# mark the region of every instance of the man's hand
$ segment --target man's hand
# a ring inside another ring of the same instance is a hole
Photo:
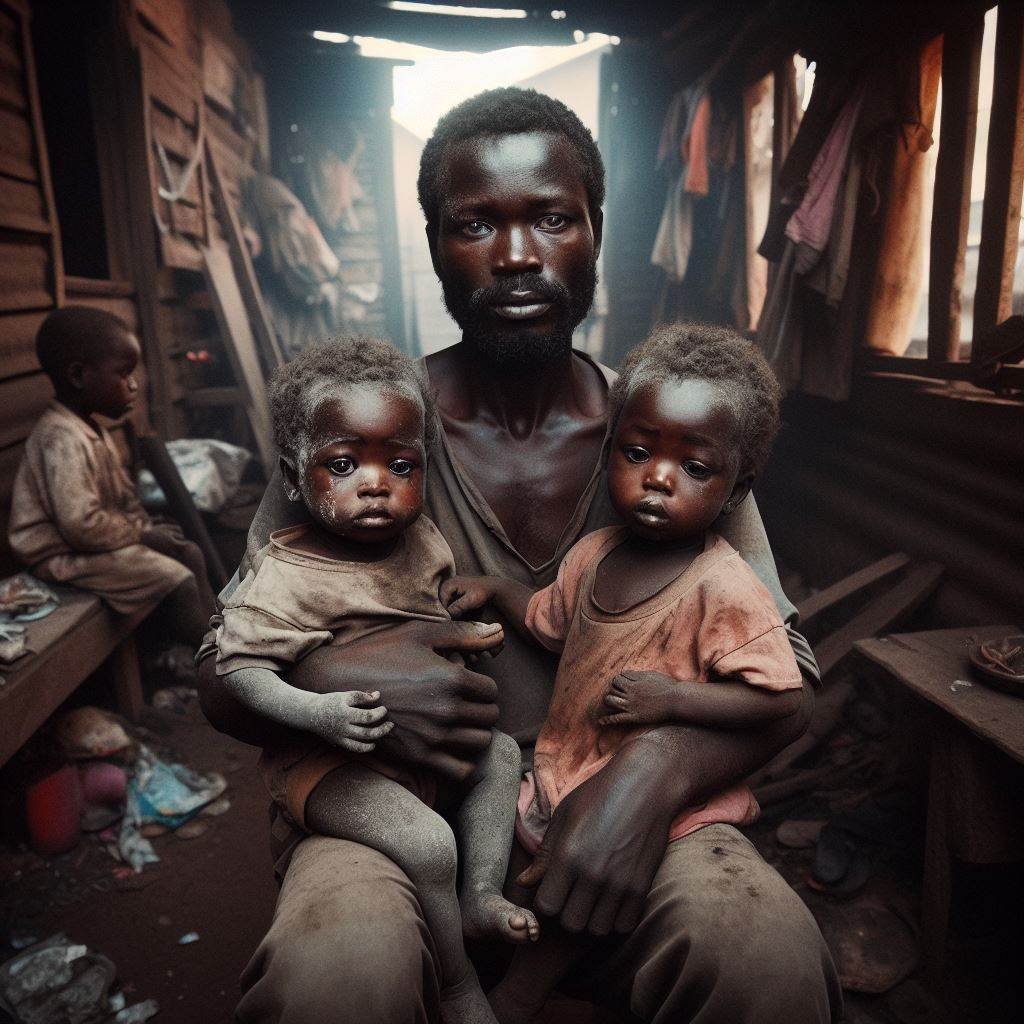
[[[472,773],[477,756],[487,747],[498,716],[496,683],[492,680],[446,658],[451,653],[467,656],[493,649],[503,641],[503,632],[499,624],[409,622],[344,646],[319,648],[290,670],[287,681],[310,692],[327,693],[358,689],[377,691],[395,728],[377,744],[378,752],[458,781]]]
[[[641,762],[651,754],[632,743],[623,746],[609,765],[576,788],[558,805],[532,865],[519,875],[518,882],[526,887],[538,886],[533,908],[542,915],[558,917],[566,931],[605,936],[613,931],[626,934],[637,927],[648,891],[667,846],[668,830],[676,810],[658,797],[657,785],[661,773],[649,765],[644,771]]]

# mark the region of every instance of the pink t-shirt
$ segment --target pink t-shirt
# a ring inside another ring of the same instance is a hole
[[[563,559],[556,581],[534,595],[527,610],[527,627],[543,646],[561,655],[550,706],[535,747],[534,768],[521,785],[516,831],[521,843],[532,852],[539,846],[555,808],[566,795],[605,766],[622,744],[648,730],[644,727],[601,727],[596,722],[609,711],[602,702],[614,677],[625,669],[661,672],[682,681],[742,680],[753,686],[778,691],[801,688],[802,682],[787,634],[772,597],[740,555],[723,538],[709,533],[704,550],[678,578],[648,599],[622,612],[605,612],[593,598],[594,577],[601,559],[628,536],[625,527],[612,527],[593,532],[577,543]],[[759,807],[746,785],[736,785],[681,813],[670,826],[670,841],[711,823],[747,824],[756,818]]]

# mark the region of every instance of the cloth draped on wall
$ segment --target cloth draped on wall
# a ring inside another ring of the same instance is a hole
[[[848,398],[855,350],[866,345],[898,353],[905,351],[920,295],[924,246],[924,153],[930,146],[941,57],[941,38],[914,53],[878,61],[856,73],[843,69],[819,68],[810,104],[779,174],[777,198],[759,252],[776,263],[756,337],[784,388],[837,400]]]
[[[650,261],[664,271],[666,278],[654,320],[685,318],[731,323],[745,329],[748,323],[745,262],[734,257],[744,243],[745,205],[743,160],[738,158],[740,97],[713,95],[705,77],[677,93],[671,101],[663,125],[657,163],[667,177],[667,194]]]

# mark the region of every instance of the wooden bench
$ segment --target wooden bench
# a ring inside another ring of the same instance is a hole
[[[134,631],[152,608],[127,616],[116,615],[95,596],[75,588],[53,586],[62,602],[53,613],[35,622],[27,623],[26,643],[32,652],[8,666],[0,666],[0,724],[0,766],[6,763],[75,689],[105,663],[110,676],[118,710],[129,719],[136,719],[142,705],[142,692]]]

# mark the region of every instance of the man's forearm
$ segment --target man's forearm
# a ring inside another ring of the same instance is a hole
[[[810,684],[805,678],[798,705],[788,716],[764,723],[761,727],[729,730],[693,725],[669,725],[656,727],[622,748],[606,768],[625,773],[638,770],[654,773],[656,780],[655,790],[677,812],[745,779],[806,731],[813,711],[814,694]]]

